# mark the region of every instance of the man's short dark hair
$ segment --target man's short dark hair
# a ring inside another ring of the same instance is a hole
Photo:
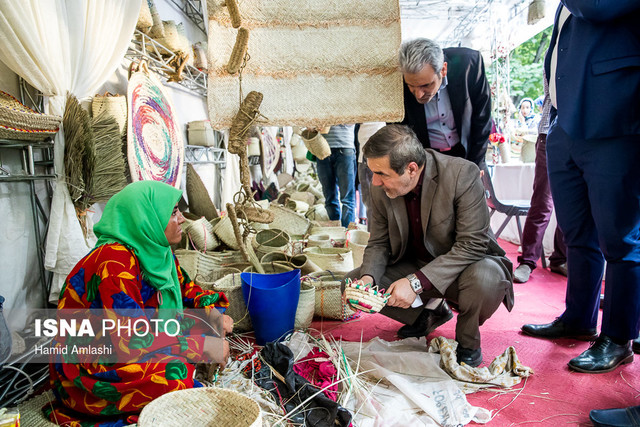
[[[370,137],[363,149],[363,154],[365,158],[380,158],[388,155],[391,169],[398,174],[403,174],[406,168],[410,162],[415,162],[420,168],[426,163],[426,152],[416,135],[408,126],[394,124],[383,127]]]

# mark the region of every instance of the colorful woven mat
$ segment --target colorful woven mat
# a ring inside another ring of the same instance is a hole
[[[128,122],[128,159],[132,180],[150,180],[161,181],[179,188],[181,179],[184,155],[184,146],[182,136],[178,126],[174,108],[161,83],[142,65],[140,71],[134,72],[129,79],[128,92],[129,111]]]

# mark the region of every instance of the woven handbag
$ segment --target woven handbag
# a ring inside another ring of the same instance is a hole
[[[311,247],[304,250],[309,259],[323,269],[333,271],[350,271],[354,269],[353,256],[351,250],[347,248],[331,247]]]
[[[285,252],[290,244],[291,239],[288,233],[282,230],[272,228],[270,229],[262,230],[257,233],[252,243],[258,258],[262,258],[266,253],[273,252]]]
[[[315,156],[320,160],[323,160],[331,155],[331,148],[326,140],[319,132],[306,129],[302,132],[301,136],[306,147],[309,152]]]
[[[58,131],[63,117],[51,115],[41,114],[24,105],[11,95],[5,92],[0,91],[0,139],[12,139],[32,141],[41,141],[54,136]]]
[[[342,282],[346,273],[342,272],[323,271],[312,273],[302,278],[302,281],[311,285],[316,289],[315,296],[315,306],[314,311],[315,315],[323,318],[347,321],[356,317],[360,314],[356,311],[347,303],[341,290]]]
[[[187,234],[197,250],[206,251],[212,250],[218,247],[221,244],[214,234],[212,225],[203,217],[198,220],[191,222],[186,229]]]
[[[377,286],[368,286],[359,280],[353,281],[347,278],[345,285],[345,299],[354,309],[363,311],[369,313],[377,313],[385,306],[391,294],[383,292],[385,290],[379,290]]]
[[[126,130],[127,122],[127,101],[125,95],[116,94],[112,94],[106,91],[104,95],[98,95],[94,96],[91,106],[92,108],[92,113],[94,117],[98,116],[101,112],[105,111],[109,116],[113,117],[118,124],[122,136]]]
[[[257,402],[250,398],[235,391],[228,389],[204,387],[175,391],[167,393],[154,400],[144,407],[138,421],[138,427],[177,426],[209,426],[214,425],[222,427],[262,427],[262,418],[260,408]]]

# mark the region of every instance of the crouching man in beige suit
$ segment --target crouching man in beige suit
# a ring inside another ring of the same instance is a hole
[[[497,309],[502,301],[509,311],[513,306],[512,265],[490,231],[490,219],[479,171],[476,165],[464,159],[443,155],[430,149],[424,149],[412,130],[403,125],[388,125],[376,132],[369,140],[363,151],[368,166],[373,173],[368,221],[370,237],[361,267],[350,272],[347,277],[386,288],[392,294],[387,305],[380,313],[406,324],[397,332],[400,337],[424,336],[453,317],[444,299],[432,310],[428,300],[444,298],[456,304],[459,312],[456,325],[457,361],[475,367],[482,362],[481,342],[479,328]]]

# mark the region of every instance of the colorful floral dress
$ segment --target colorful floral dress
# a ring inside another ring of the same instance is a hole
[[[154,341],[136,342],[134,338],[127,340],[120,337],[102,337],[111,341],[119,360],[145,360],[147,363],[60,363],[62,357],[53,355],[50,367],[51,383],[58,402],[44,408],[45,415],[52,421],[65,426],[93,426],[114,427],[127,425],[137,421],[137,416],[146,404],[167,392],[194,387],[193,373],[195,368],[190,362],[202,359],[204,334],[194,334],[192,330],[187,336],[180,335],[173,337],[166,335],[156,336]],[[142,278],[139,261],[132,251],[120,244],[108,244],[95,249],[79,262],[68,276],[60,296],[58,309],[156,309],[159,304],[159,293]],[[193,282],[175,260],[185,308],[204,308],[207,315],[214,307],[222,311],[229,305],[224,293],[203,290]],[[186,325],[186,330],[196,322]]]

